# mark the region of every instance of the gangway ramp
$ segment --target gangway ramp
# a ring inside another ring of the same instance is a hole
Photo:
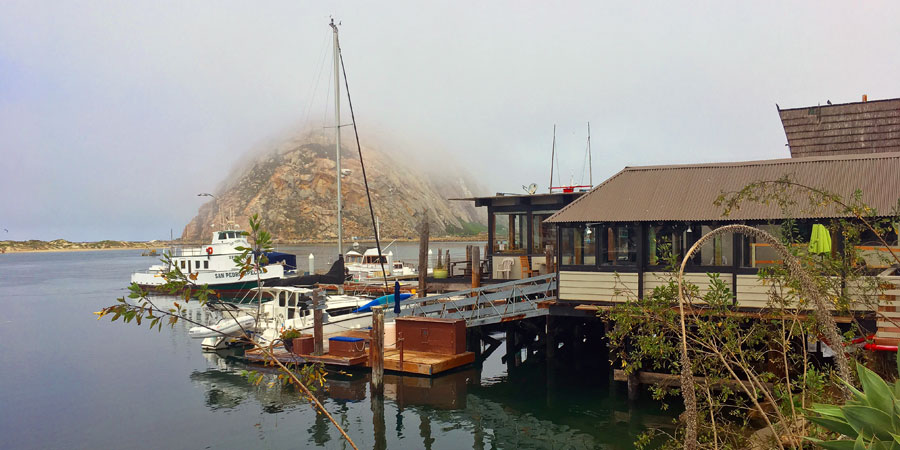
[[[404,301],[401,316],[415,316],[465,320],[468,328],[548,315],[549,310],[544,303],[556,300],[557,284],[556,273],[469,289]],[[385,320],[390,320],[396,317],[391,308],[385,308]]]

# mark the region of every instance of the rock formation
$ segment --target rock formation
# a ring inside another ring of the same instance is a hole
[[[336,238],[336,178],[333,138],[321,133],[305,133],[289,139],[234,171],[218,190],[215,198],[200,207],[198,215],[185,227],[182,238],[187,241],[207,241],[213,229],[220,229],[231,220],[247,230],[249,216],[259,214],[264,228],[268,229],[278,241],[285,242]],[[486,222],[485,212],[474,209],[472,202],[452,201],[447,199],[473,196],[478,189],[464,176],[446,168],[409,167],[400,156],[390,155],[384,149],[364,147],[363,152],[370,191],[383,238],[414,238],[416,226],[424,212],[439,235]],[[359,157],[351,138],[342,142],[342,177],[344,238],[371,239],[374,235],[368,208]]]

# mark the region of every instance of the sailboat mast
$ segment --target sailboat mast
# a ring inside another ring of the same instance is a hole
[[[552,150],[551,153],[551,164],[549,189],[548,192],[552,194],[553,174],[554,165],[555,151],[555,134],[556,126],[554,123],[553,130]]]
[[[333,44],[335,84],[334,83],[335,115],[336,166],[337,209],[337,236],[338,254],[343,255],[342,211],[341,166],[340,100],[340,51],[338,35],[338,30],[332,19],[330,25],[333,30]]]
[[[592,175],[592,163],[591,159],[592,157],[591,153],[590,130],[590,124],[588,121],[587,126],[587,143],[589,174],[589,183],[593,188]]]

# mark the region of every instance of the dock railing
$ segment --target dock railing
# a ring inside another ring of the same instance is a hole
[[[549,310],[541,303],[556,300],[557,279],[554,273],[534,277],[425,297],[420,299],[412,299],[403,302],[401,316],[417,316],[466,320],[467,327],[472,327],[547,315]],[[385,319],[389,320],[396,317],[391,308],[385,308]]]

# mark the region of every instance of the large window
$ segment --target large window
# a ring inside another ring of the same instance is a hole
[[[726,234],[717,236],[704,242],[699,251],[699,258],[694,258],[692,262],[697,265],[710,266],[731,266],[733,262],[733,238],[731,234]],[[694,237],[695,241],[718,227],[703,225],[699,227],[701,232],[699,235]]]
[[[742,235],[741,240],[742,244],[740,266],[746,268],[762,268],[782,264],[782,258],[769,243],[759,241],[755,238],[750,236]],[[781,240],[783,232],[781,225],[773,224],[754,225],[754,227],[769,233],[777,239]]]
[[[549,223],[542,222],[551,216],[554,212],[534,212],[532,216],[533,246],[531,253],[543,253],[546,245],[556,246],[556,229],[554,225]]]
[[[596,266],[596,248],[595,233],[589,228],[582,226],[576,227],[565,227],[561,228],[561,240],[560,244],[561,256],[561,265],[575,265]]]
[[[527,214],[495,214],[493,218],[493,253],[525,253],[527,246]]]
[[[624,266],[637,264],[637,244],[639,240],[639,227],[633,224],[614,224],[600,227],[599,231],[601,242],[601,254],[600,260],[602,266]]]
[[[662,225],[651,225],[648,229],[648,264],[651,266],[664,266],[673,263],[680,264],[682,258],[685,253],[686,231],[687,227],[681,224],[664,224]]]

